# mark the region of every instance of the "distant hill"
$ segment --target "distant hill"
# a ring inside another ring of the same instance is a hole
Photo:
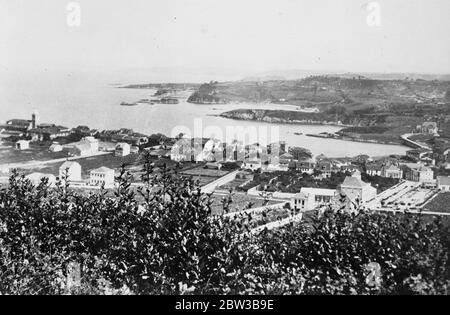
[[[335,77],[352,78],[360,76],[367,79],[384,80],[403,80],[407,78],[409,80],[431,80],[450,81],[450,74],[434,74],[412,73],[387,73],[365,72],[356,72],[334,71],[308,70],[298,69],[291,70],[277,70],[261,72],[244,78],[240,81],[260,81],[283,80],[295,80],[305,78],[309,76],[324,75]]]

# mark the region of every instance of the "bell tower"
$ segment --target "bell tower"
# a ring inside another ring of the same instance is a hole
[[[32,124],[31,128],[33,128],[33,129],[37,127],[38,123],[38,114],[37,110],[34,110],[32,114],[32,118],[31,123]]]

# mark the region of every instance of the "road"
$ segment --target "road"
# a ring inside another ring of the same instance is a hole
[[[412,140],[408,138],[413,135],[415,134],[404,134],[400,136],[404,141],[417,147],[428,150],[433,150],[428,146]]]

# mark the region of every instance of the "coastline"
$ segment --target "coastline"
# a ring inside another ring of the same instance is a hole
[[[395,142],[383,141],[364,139],[361,139],[350,137],[341,136],[337,134],[333,134],[336,136],[326,136],[318,134],[305,134],[306,136],[326,139],[337,140],[354,142],[365,143],[373,144],[394,145],[404,145],[400,142],[396,143]]]
[[[237,117],[232,117],[221,114],[209,114],[206,116],[218,117],[236,120],[249,121],[261,122],[272,123],[280,124],[297,125],[307,125],[328,126],[332,126],[345,128],[346,127],[354,127],[354,125],[341,124],[334,122],[309,121],[299,120],[288,120],[290,121],[282,120],[278,120],[273,118],[267,117],[271,119],[249,119]]]

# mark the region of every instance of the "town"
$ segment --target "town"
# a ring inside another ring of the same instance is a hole
[[[402,141],[413,148],[403,156],[394,155],[376,158],[363,155],[352,157],[327,157],[321,154],[313,158],[307,148],[291,147],[285,142],[281,141],[264,146],[259,144],[246,144],[236,140],[228,144],[216,139],[189,139],[180,135],[176,138],[169,138],[162,134],[146,135],[135,132],[131,129],[109,130],[100,131],[84,126],[69,128],[51,123],[39,123],[37,114],[33,113],[30,119],[11,119],[1,126],[0,161],[0,181],[6,185],[12,169],[19,169],[34,185],[39,185],[44,178],[54,187],[59,179],[65,178],[71,187],[78,190],[113,189],[118,170],[124,164],[135,177],[135,186],[140,187],[139,168],[144,152],[158,166],[164,164],[180,166],[180,174],[199,180],[204,192],[213,193],[215,200],[214,213],[218,214],[246,209],[290,209],[301,213],[320,209],[334,203],[344,196],[349,209],[363,208],[375,211],[410,211],[448,214],[447,203],[450,199],[450,141],[439,137],[439,130],[436,122],[425,122],[401,137]],[[233,208],[223,206],[226,198],[233,198]]]

